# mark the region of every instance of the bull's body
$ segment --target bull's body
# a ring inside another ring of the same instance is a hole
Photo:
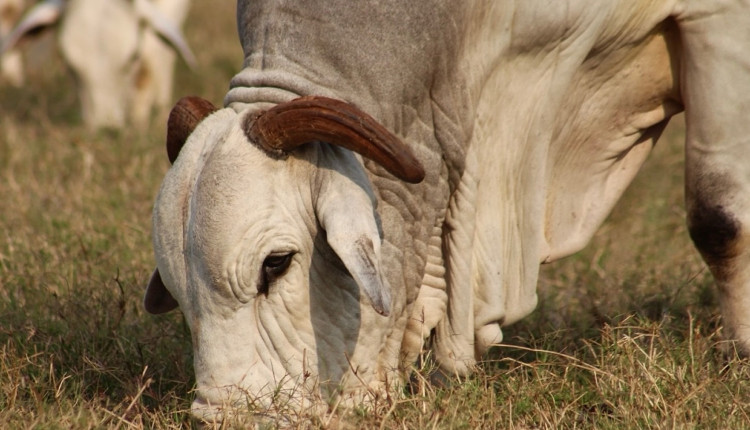
[[[445,371],[466,374],[491,344],[502,340],[501,327],[524,317],[534,309],[539,265],[571,254],[584,246],[636,173],[672,114],[687,111],[687,205],[690,233],[718,282],[725,324],[744,349],[750,347],[750,250],[747,245],[750,218],[750,122],[746,118],[750,99],[750,1],[473,1],[278,2],[238,1],[238,25],[245,56],[244,70],[235,75],[223,109],[199,123],[167,176],[155,208],[155,246],[160,277],[192,325],[198,393],[196,412],[209,414],[231,397],[226,390],[232,386],[256,397],[303,383],[317,393],[352,392],[363,386],[379,387],[416,358],[426,336],[434,335],[434,357]],[[427,176],[417,185],[395,179],[378,165],[321,142],[312,144],[281,160],[253,146],[243,129],[248,115],[304,95],[321,95],[349,102],[367,112],[404,141],[423,165]],[[316,200],[339,202],[344,235],[354,239],[368,235],[367,218],[376,226],[377,270],[390,294],[390,316],[379,316],[346,258],[331,241],[333,225]],[[260,262],[277,246],[295,255],[288,272],[265,289],[255,288]],[[164,288],[152,282],[150,293]]]

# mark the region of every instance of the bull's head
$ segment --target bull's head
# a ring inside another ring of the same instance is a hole
[[[249,397],[267,405],[278,390],[304,387],[321,394],[363,381],[375,381],[386,370],[378,360],[393,317],[388,314],[403,309],[404,292],[390,289],[380,258],[381,234],[373,189],[354,151],[377,162],[394,175],[409,182],[420,182],[424,175],[422,167],[405,145],[368,115],[344,102],[318,97],[304,97],[261,112],[250,108],[238,114],[232,109],[216,110],[210,103],[198,98],[184,98],[173,108],[168,125],[167,152],[173,164],[164,181],[154,207],[154,243],[157,265],[145,295],[145,308],[154,314],[180,307],[191,329],[198,394],[192,408],[196,414],[208,419],[224,405]],[[356,378],[346,382],[351,370],[356,370]]]

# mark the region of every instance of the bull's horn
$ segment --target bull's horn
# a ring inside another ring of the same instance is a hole
[[[28,33],[57,23],[65,6],[65,0],[48,0],[34,6],[25,16],[17,26],[9,33],[0,46],[0,56],[11,49]]]
[[[206,117],[218,109],[209,101],[196,96],[188,96],[180,99],[172,109],[169,115],[167,129],[167,143],[166,141],[167,152],[170,163],[174,163],[187,139],[199,123]]]
[[[149,0],[135,0],[135,7],[137,15],[148,23],[158,34],[171,44],[184,60],[189,67],[193,69],[197,68],[197,62],[195,57],[188,45],[185,38],[176,23],[162,12]]]
[[[395,176],[407,182],[418,183],[424,179],[425,172],[421,164],[406,145],[370,116],[352,105],[338,100],[316,96],[308,96],[280,104],[266,111],[250,117],[243,127],[248,138],[272,153],[287,152],[303,144],[318,140],[352,150],[378,163]]]

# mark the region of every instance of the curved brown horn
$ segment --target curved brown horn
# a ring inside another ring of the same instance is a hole
[[[166,146],[169,160],[172,164],[176,160],[182,147],[192,132],[203,119],[218,109],[209,101],[196,96],[188,96],[180,99],[172,109],[168,118],[167,131],[167,141]]]
[[[306,143],[320,141],[350,149],[378,163],[395,176],[407,182],[418,183],[424,179],[425,172],[421,164],[406,145],[373,118],[352,105],[342,101],[318,96],[308,96],[280,104],[249,119],[244,125],[245,134],[250,139],[272,153],[284,153]]]

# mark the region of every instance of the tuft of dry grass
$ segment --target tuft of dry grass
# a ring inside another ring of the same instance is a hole
[[[30,87],[23,90],[0,87],[0,243],[0,428],[197,428],[188,415],[194,381],[189,333],[178,311],[162,316],[146,315],[141,306],[142,291],[154,266],[150,237],[151,205],[167,166],[162,123],[156,121],[150,130],[89,133],[82,126],[71,78],[54,57],[32,71]],[[688,239],[682,201],[682,127],[676,123],[586,251],[541,269],[539,308],[532,316],[505,330],[505,344],[495,346],[473,376],[441,386],[426,383],[432,366],[428,356],[415,372],[414,383],[400,391],[350,409],[334,405],[327,411],[292,411],[276,405],[283,414],[256,424],[261,428],[424,428],[429,429],[750,428],[749,362],[738,358],[723,340],[712,280]],[[197,71],[178,70],[175,97],[197,93],[219,105],[232,75],[242,64],[241,52],[235,32],[233,2],[194,2],[187,35],[202,65]],[[238,418],[215,426],[221,428],[248,426]],[[55,52],[44,38],[40,49]]]

